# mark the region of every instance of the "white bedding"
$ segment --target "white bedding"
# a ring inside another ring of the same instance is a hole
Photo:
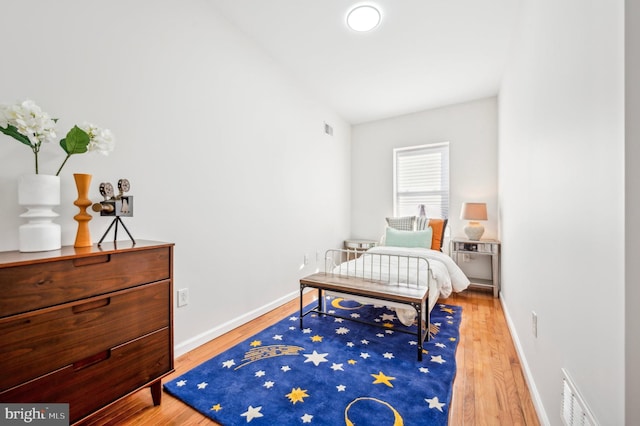
[[[422,287],[429,286],[429,312],[433,307],[439,297],[448,297],[452,292],[459,292],[464,290],[471,284],[465,274],[449,256],[439,251],[423,248],[410,248],[386,246],[379,246],[370,249],[357,259],[351,260],[334,268],[334,273],[362,276],[363,270],[366,278],[373,269],[374,279],[386,280],[392,285],[397,285],[398,280],[414,284],[419,281],[418,285]],[[406,325],[413,323],[416,314],[415,310],[404,305],[391,302],[383,302],[387,306],[395,310],[399,320]],[[425,262],[422,261],[418,272],[411,260],[409,274],[407,278],[406,259],[400,258],[400,278],[398,278],[398,257],[368,256],[367,253],[397,256],[417,256],[427,258],[429,262],[429,271]],[[381,304],[381,301],[367,298],[352,296],[344,296],[347,298],[370,304]]]

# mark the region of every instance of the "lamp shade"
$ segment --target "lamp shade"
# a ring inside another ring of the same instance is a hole
[[[486,203],[466,203],[466,202],[462,204],[460,219],[467,220],[487,220],[487,214]]]

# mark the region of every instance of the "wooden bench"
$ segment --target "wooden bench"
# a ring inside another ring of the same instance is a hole
[[[322,315],[327,315],[350,320],[380,327],[385,327],[380,324],[351,318],[328,312],[326,308],[326,302],[324,296],[324,291],[333,291],[349,295],[365,297],[383,301],[395,302],[410,306],[416,310],[417,320],[417,328],[416,332],[400,329],[394,330],[417,336],[418,342],[418,361],[422,361],[423,347],[424,341],[429,339],[430,316],[428,306],[428,287],[423,287],[396,285],[390,285],[384,281],[341,275],[328,272],[319,272],[300,279],[300,328],[303,329],[303,317],[312,312]],[[318,289],[318,304],[304,313],[303,300],[303,295],[306,288]],[[423,311],[427,317],[423,322]]]

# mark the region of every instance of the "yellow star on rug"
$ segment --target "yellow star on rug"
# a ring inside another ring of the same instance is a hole
[[[302,390],[302,389],[298,387],[298,388],[294,389],[288,394],[284,395],[289,398],[290,402],[294,404],[298,402],[304,402],[303,398],[309,396],[306,392],[308,391],[306,390]]]
[[[355,360],[351,359],[347,361],[350,365],[354,365],[358,362]]]
[[[390,382],[391,380],[395,380],[396,378],[395,377],[387,376],[383,373],[379,371],[379,374],[372,374],[370,375],[376,379],[372,384],[378,384],[382,383],[388,386],[389,387],[393,387],[393,386]]]
[[[221,410],[222,408],[220,404],[219,403],[212,406],[210,410],[216,411],[216,412]]]
[[[318,335],[316,335],[311,337],[312,342],[322,342],[323,337]]]
[[[259,340],[255,340],[250,343],[250,346],[255,347],[262,345],[262,342]]]
[[[454,312],[454,310],[450,308],[441,308],[441,311],[448,312],[446,313],[453,314]]]

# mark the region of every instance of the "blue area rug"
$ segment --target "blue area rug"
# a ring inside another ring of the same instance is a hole
[[[166,391],[222,425],[299,425],[306,424],[318,426],[413,425],[446,425],[456,369],[455,352],[458,342],[462,307],[439,304],[432,311],[431,341],[426,342],[422,362],[417,361],[417,337],[397,331],[403,327],[391,310],[335,298],[329,308],[339,314],[379,322],[383,328],[328,316],[308,315],[304,317],[304,329],[300,331],[298,313],[281,321],[164,385]]]

